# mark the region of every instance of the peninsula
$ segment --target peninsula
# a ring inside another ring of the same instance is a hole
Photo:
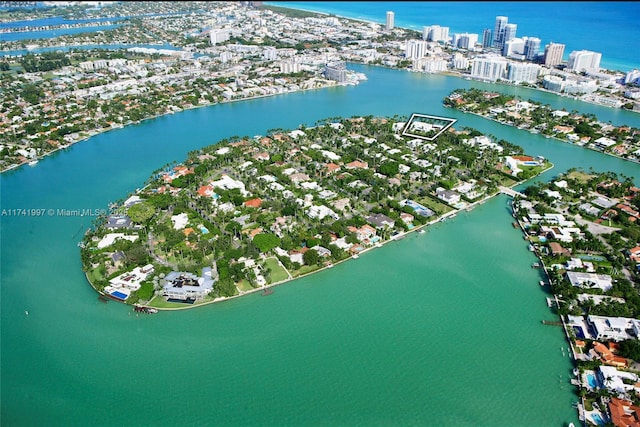
[[[617,126],[599,121],[595,115],[589,114],[580,114],[576,111],[555,110],[548,106],[531,100],[527,101],[514,96],[472,88],[470,89],[457,89],[444,99],[444,105],[465,112],[473,113],[509,126],[515,126],[535,134],[541,134],[547,137],[574,144],[628,160],[638,162],[640,158],[640,129],[624,126]]]
[[[561,348],[562,353],[572,358],[575,364],[573,385],[578,386],[580,401],[577,406],[581,420],[587,424],[602,425],[607,422],[617,425],[628,425],[626,418],[640,416],[639,380],[640,366],[640,297],[637,290],[640,261],[640,226],[636,223],[640,218],[640,191],[631,180],[612,172],[596,173],[573,169],[545,183],[537,183],[526,188],[523,197],[517,196],[513,201],[513,214],[531,249],[540,259],[534,266],[543,268],[544,278],[540,283],[552,296],[547,298],[547,305],[560,316],[560,322],[542,320],[547,324],[563,326],[568,342],[568,348]]]
[[[525,156],[521,147],[482,134],[474,129],[453,129],[454,119],[414,113],[409,117],[373,117],[331,118],[319,121],[314,127],[270,131],[267,136],[235,137],[190,153],[183,163],[163,166],[150,177],[146,186],[125,200],[113,204],[86,233],[81,245],[82,266],[91,285],[104,297],[158,309],[186,308],[265,289],[358,256],[362,253],[473,206],[502,191],[514,194],[509,188],[552,167],[545,158]]]

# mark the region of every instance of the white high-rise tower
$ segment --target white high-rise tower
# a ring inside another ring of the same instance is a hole
[[[388,30],[392,30],[394,27],[394,12],[390,11],[387,11],[386,14],[386,29]]]
[[[502,49],[504,41],[504,31],[506,26],[508,22],[508,17],[504,16],[497,16],[496,18],[494,30],[493,35],[493,45],[495,48]]]

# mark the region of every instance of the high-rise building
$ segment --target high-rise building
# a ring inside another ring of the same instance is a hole
[[[491,29],[488,28],[483,30],[482,41],[482,47],[484,48],[488,48],[492,46],[493,42],[492,37],[492,33]]]
[[[460,53],[455,53],[452,58],[451,61],[451,67],[457,69],[468,69],[469,65],[469,61],[465,56]]]
[[[336,61],[338,62],[333,62],[325,64],[324,73],[324,77],[329,80],[333,80],[339,82],[346,82],[347,78],[345,61]]]
[[[525,40],[520,38],[514,38],[505,42],[502,51],[502,56],[515,58],[523,60],[524,58]]]
[[[472,62],[471,77],[485,80],[494,81],[503,78],[507,65],[507,61],[498,56],[478,56]]]
[[[405,53],[405,58],[421,58],[426,56],[427,48],[427,42],[419,40],[407,40],[406,44]]]
[[[449,27],[442,27],[438,25],[431,25],[433,26],[423,27],[423,40],[426,32],[426,40],[431,41],[439,42],[440,41],[447,42],[449,39]]]
[[[230,38],[229,30],[225,29],[218,29],[214,30],[210,30],[210,41],[212,45],[216,45],[217,43],[221,43],[229,40]]]
[[[517,26],[516,24],[508,23],[505,27],[503,36],[502,41],[503,44],[507,42],[516,38],[516,34]]]
[[[523,82],[532,83],[536,82],[540,69],[539,65],[535,64],[527,63],[509,63],[508,67],[507,76],[507,80],[514,83],[519,83]]]
[[[538,55],[539,53],[541,40],[536,37],[523,37],[525,39],[524,52],[525,58],[530,61],[534,60]]]
[[[476,34],[463,33],[458,35],[457,43],[455,45],[460,48],[469,50],[473,50],[478,40],[478,35]]]
[[[508,22],[508,17],[504,16],[497,16],[496,18],[494,30],[493,35],[493,45],[495,48],[502,49],[503,45],[504,35],[504,31],[506,26]]]
[[[390,11],[387,11],[386,14],[386,29],[388,30],[392,30],[394,27],[394,12]]]
[[[586,50],[582,50],[578,51],[573,51],[569,56],[567,67],[570,71],[578,72],[592,70],[599,70],[600,67],[601,53],[594,52]]]
[[[544,57],[544,65],[549,67],[553,67],[558,65],[562,63],[563,59],[565,45],[552,42],[545,46]]]
[[[640,70],[636,69],[633,70],[628,72],[625,76],[624,80],[624,84],[628,84],[637,81],[635,80],[640,80]]]

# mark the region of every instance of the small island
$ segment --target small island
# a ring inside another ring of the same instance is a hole
[[[108,207],[109,211],[97,218],[80,243],[82,264],[88,280],[105,302],[109,298],[144,308],[177,309],[198,306],[254,292],[272,292],[271,287],[350,259],[357,259],[360,254],[466,210],[501,192],[515,194],[510,188],[552,167],[545,158],[526,156],[521,147],[468,128],[455,130],[455,119],[415,113],[408,117],[372,117],[330,118],[293,130],[273,129],[264,136],[230,138],[190,153],[184,162],[165,165],[154,172],[143,189]]]
[[[571,383],[577,387],[580,401],[577,406],[580,418],[586,425],[629,424],[623,418],[636,419],[640,414],[640,299],[638,291],[640,264],[640,188],[635,187],[632,180],[612,172],[602,173],[587,172],[579,169],[572,169],[546,183],[537,183],[528,187],[522,196],[516,196],[512,202],[515,225],[521,228],[529,248],[540,260],[532,266],[541,268],[543,279],[539,284],[552,295],[545,298],[550,309],[559,315],[561,321],[542,319],[543,324],[563,326],[568,342],[567,348],[561,347],[560,351],[574,360],[575,366]]]
[[[576,111],[554,110],[549,106],[530,100],[526,101],[518,97],[472,88],[470,89],[456,89],[444,99],[444,105],[465,112],[476,114],[503,124],[527,130],[532,133],[574,144],[628,160],[638,162],[640,158],[640,129],[624,126],[614,126],[609,123],[600,122],[594,114],[580,114]]]

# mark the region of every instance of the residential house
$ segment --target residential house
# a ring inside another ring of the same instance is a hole
[[[616,317],[608,317],[602,316],[590,315],[586,317],[589,325],[595,333],[595,339],[600,340],[612,340],[618,342],[630,339],[638,339],[640,336],[640,320],[630,318]]]
[[[368,163],[357,160],[354,161],[349,163],[345,165],[346,170],[347,169],[368,169]]]
[[[126,215],[108,215],[106,224],[105,228],[110,230],[126,228],[130,228],[132,224],[132,220]]]
[[[447,190],[440,187],[436,189],[436,196],[450,205],[454,205],[460,202],[460,198],[461,198],[460,194],[452,190]]]
[[[640,263],[640,246],[635,246],[637,247],[630,248],[628,251],[629,257],[631,261],[636,263]]]
[[[244,206],[254,208],[258,208],[260,207],[262,203],[262,199],[258,198],[254,198],[246,201],[243,204]]]
[[[573,286],[581,288],[600,288],[605,292],[612,288],[613,284],[613,280],[611,276],[591,273],[568,271],[566,274],[567,278],[571,284]]]
[[[179,272],[173,271],[166,275],[163,281],[163,294],[167,299],[185,301],[194,301],[202,299],[213,290],[214,279],[210,268],[202,268],[202,276],[197,276],[191,273],[185,272]]]
[[[365,218],[366,220],[372,224],[374,224],[376,228],[389,228],[394,226],[395,222],[394,220],[387,216],[379,213],[373,214]]]
[[[615,426],[634,427],[640,426],[640,407],[627,400],[620,399],[616,397],[611,397],[608,404],[611,417],[611,421]]]
[[[406,224],[411,224],[414,220],[415,219],[414,216],[408,213],[404,212],[403,211],[400,215],[400,219]]]

